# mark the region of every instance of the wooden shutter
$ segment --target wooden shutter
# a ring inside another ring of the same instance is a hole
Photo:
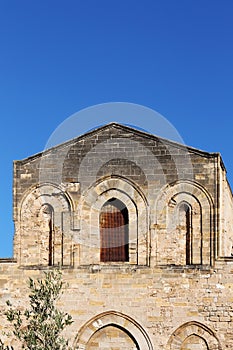
[[[126,207],[118,200],[114,199],[114,200],[109,201],[104,205],[100,214],[100,242],[101,246],[100,253],[100,260],[103,262],[109,262],[128,261],[129,257],[128,256],[128,212]]]

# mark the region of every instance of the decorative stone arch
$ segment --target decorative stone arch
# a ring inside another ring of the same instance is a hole
[[[170,201],[168,206],[167,213],[167,222],[168,232],[176,232],[176,236],[181,235],[180,240],[186,240],[181,248],[181,254],[179,254],[184,264],[193,265],[201,265],[203,262],[203,258],[205,258],[205,254],[203,250],[203,215],[202,206],[199,200],[195,195],[188,192],[181,192],[174,195]],[[189,229],[189,237],[187,237],[187,226],[184,230],[179,213],[181,206],[185,206],[189,208]]]
[[[53,231],[54,239],[53,264],[58,265],[68,264],[62,256],[66,256],[67,240],[69,240],[70,228],[70,215],[73,204],[69,196],[58,186],[48,183],[44,183],[33,187],[24,194],[19,207],[18,217],[16,221],[16,230],[14,243],[15,254],[21,265],[49,265],[49,245],[48,238],[50,229],[43,211],[42,208],[46,205],[50,206],[53,211]],[[63,234],[64,230],[67,234],[65,237]]]
[[[181,180],[168,185],[160,191],[160,193],[156,200],[154,216],[152,219],[155,223],[157,244],[157,263],[162,264],[170,264],[185,265],[185,257],[182,258],[182,251],[185,245],[182,241],[183,237],[179,237],[177,209],[182,202],[186,203],[190,206],[192,213],[192,256],[190,259],[191,264],[200,265],[198,264],[210,265],[214,256],[213,240],[215,231],[214,230],[213,215],[214,207],[212,198],[206,189],[196,182]],[[175,261],[175,257],[181,256],[180,260]],[[172,255],[171,255],[173,251],[177,253]]]
[[[182,348],[182,344],[184,344],[184,342],[187,342],[189,337],[194,336],[199,337],[204,340],[205,343],[207,347],[207,350],[222,350],[222,348],[220,344],[218,339],[212,330],[206,326],[198,322],[194,321],[190,322],[188,322],[184,324],[177,329],[175,331],[171,336],[169,340],[167,345],[166,350],[181,350]]]
[[[81,232],[79,240],[82,246],[82,250],[80,258],[82,264],[88,265],[91,264],[96,264],[100,262],[100,229],[99,216],[101,209],[106,202],[111,199],[114,198],[121,201],[126,207],[128,211],[128,216],[129,248],[129,264],[149,265],[149,257],[150,235],[148,227],[148,206],[147,201],[143,193],[130,180],[116,176],[103,179],[99,181],[85,191],[81,198],[79,209],[80,224]]]
[[[153,347],[148,335],[141,325],[134,320],[130,317],[119,312],[113,311],[109,311],[98,315],[94,317],[85,324],[79,331],[74,343],[74,349],[85,350],[91,337],[97,332],[105,327],[112,326],[118,327],[126,332],[135,342],[137,350],[153,350]]]

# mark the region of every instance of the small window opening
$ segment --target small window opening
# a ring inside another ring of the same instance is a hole
[[[192,237],[191,239],[192,233],[192,226],[191,213],[191,209],[189,205],[185,203],[182,203],[179,208],[180,218],[180,226],[184,228],[186,237],[186,264],[188,265],[192,264]]]
[[[51,266],[53,265],[54,261],[54,220],[54,215],[53,208],[52,206],[48,204],[44,204],[42,210],[43,210],[43,214],[46,215],[48,226],[48,232],[49,230],[48,239],[48,265]]]

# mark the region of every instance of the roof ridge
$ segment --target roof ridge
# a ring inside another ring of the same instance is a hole
[[[21,160],[17,160],[14,162],[21,162],[31,160],[40,156],[45,155],[61,147],[65,147],[75,142],[89,137],[94,134],[106,129],[113,127],[119,129],[123,129],[129,132],[133,132],[143,137],[150,138],[154,140],[159,140],[174,147],[186,149],[192,152],[196,153],[210,157],[211,156],[215,156],[219,153],[213,153],[205,151],[180,143],[176,141],[170,140],[157,135],[155,135],[147,131],[140,128],[140,131],[136,126],[132,125],[128,125],[122,124],[114,121],[109,123],[95,127],[84,133],[69,140],[60,143],[49,148],[46,148],[42,151]]]

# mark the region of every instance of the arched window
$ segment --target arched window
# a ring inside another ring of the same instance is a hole
[[[48,232],[48,265],[51,266],[54,264],[54,233],[54,214],[53,207],[49,204],[44,204],[42,207],[42,211],[44,218],[45,218]]]
[[[100,258],[101,262],[125,262],[129,261],[129,248],[128,219],[128,211],[124,203],[114,197],[105,203],[102,208],[100,214]]]
[[[184,233],[186,242],[186,264],[188,265],[192,264],[192,217],[191,208],[187,203],[183,202],[179,205],[179,225],[181,229]]]

